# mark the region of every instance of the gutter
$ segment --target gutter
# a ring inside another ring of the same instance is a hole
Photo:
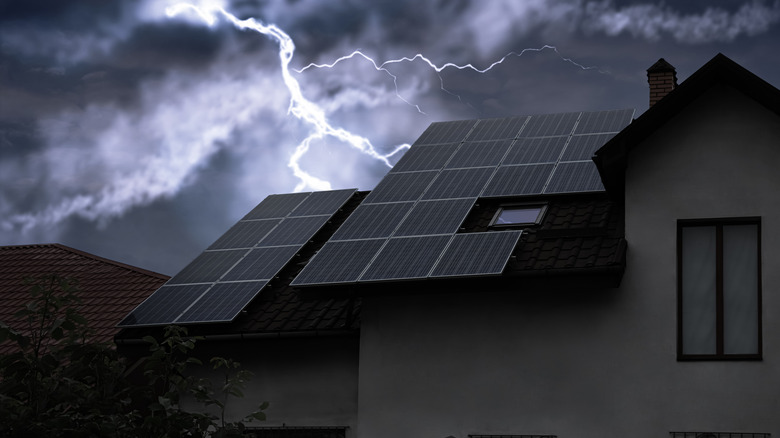
[[[358,336],[359,330],[343,330],[325,330],[303,331],[288,331],[266,332],[244,332],[227,334],[205,335],[195,335],[190,337],[196,337],[203,341],[226,341],[243,340],[266,339],[296,338],[317,337]],[[133,338],[128,339],[114,339],[115,345],[131,345],[148,344],[143,339]]]

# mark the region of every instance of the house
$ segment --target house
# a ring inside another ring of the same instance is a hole
[[[776,292],[780,274],[772,267],[780,261],[780,171],[780,91],[720,54],[678,85],[674,68],[662,59],[648,70],[652,107],[634,119],[633,109],[433,123],[371,193],[349,190],[270,196],[124,320],[116,342],[131,355],[134,341],[168,323],[184,324],[206,338],[205,351],[232,355],[258,375],[244,402],[248,407],[269,399],[268,422],[255,432],[262,437],[585,437],[674,437],[762,438],[780,435],[780,297]]]
[[[88,320],[94,342],[111,343],[118,330],[115,325],[127,314],[167,281],[170,277],[107,259],[59,244],[38,244],[34,245],[0,246],[0,298],[3,304],[0,308],[0,320],[17,330],[24,330],[24,323],[14,315],[32,300],[30,286],[25,283],[26,279],[35,279],[44,276],[55,275],[75,281],[80,302],[77,311]],[[16,351],[16,344],[8,341],[0,343],[0,355]]]

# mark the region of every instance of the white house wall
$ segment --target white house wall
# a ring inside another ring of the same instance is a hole
[[[780,299],[778,295],[780,250],[780,123],[776,116],[732,89],[717,89],[699,99],[635,150],[628,162],[626,196],[626,237],[629,245],[627,270],[620,289],[591,290],[585,285],[564,290],[527,289],[519,279],[515,290],[504,293],[475,290],[413,296],[364,297],[361,319],[358,436],[369,438],[466,438],[468,434],[553,434],[560,438],[669,437],[669,431],[762,432],[780,435]],[[676,220],[686,218],[707,218],[730,216],[762,216],[763,280],[763,361],[678,362],[676,356]]]

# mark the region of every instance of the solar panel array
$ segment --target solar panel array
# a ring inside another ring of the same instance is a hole
[[[355,193],[355,189],[333,191],[271,195],[265,199],[181,271],[136,308],[120,323],[119,327],[232,321],[240,312],[279,272],[346,202]]]
[[[590,158],[596,150],[628,124],[633,116],[633,109],[514,117],[510,118],[433,123],[420,137],[291,284],[298,286],[500,274],[520,237],[520,231],[499,231],[484,233],[457,234],[458,229],[478,198],[604,191],[599,175]]]

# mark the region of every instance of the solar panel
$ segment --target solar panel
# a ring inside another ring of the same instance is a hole
[[[173,323],[177,317],[205,292],[210,288],[211,284],[199,284],[197,285],[164,285],[143,302],[119,323],[118,326],[140,326]]]
[[[220,281],[230,281],[251,280],[272,279],[300,249],[300,245],[292,246],[265,247],[253,249],[232,268],[224,276]]]
[[[522,232],[518,230],[508,231],[458,234],[454,235],[452,241],[431,273],[430,277],[443,277],[489,275],[497,275],[502,273],[510,256],[516,245]]]
[[[330,219],[331,215],[323,215],[319,216],[308,216],[302,217],[286,218],[280,222],[278,226],[268,233],[266,237],[257,245],[262,246],[301,245],[306,243]]]
[[[231,321],[260,291],[265,284],[279,273],[309,240],[350,198],[357,190],[349,189],[325,192],[301,193],[269,196],[206,250],[126,317],[118,326],[155,325],[175,323],[220,322]]]
[[[568,135],[552,137],[522,138],[517,140],[503,161],[502,165],[527,164],[552,163],[557,161],[564,149],[564,147],[569,139]]]
[[[482,194],[483,197],[493,197],[523,195],[537,194],[541,193],[555,164],[536,164],[534,165],[504,166],[498,168],[498,169]]]
[[[590,160],[596,151],[615,135],[614,133],[610,133],[606,134],[576,135],[571,137],[561,158],[561,161],[579,161]]]
[[[623,110],[616,110],[593,112],[584,112],[581,117],[573,134],[604,133],[616,133],[620,131],[631,122],[634,113],[634,109],[625,109]]]
[[[233,250],[207,251],[202,253],[165,284],[209,283],[217,281],[220,277],[249,251],[245,249]]]
[[[443,170],[437,177],[422,197],[423,200],[436,199],[467,198],[476,198],[490,178],[496,168],[487,166],[486,168],[459,169],[453,169]]]
[[[436,170],[441,169],[454,153],[457,149],[460,143],[450,143],[446,144],[431,145],[424,147],[410,148],[396,164],[390,172],[430,170]]]
[[[360,281],[369,281],[425,278],[433,267],[451,237],[450,235],[414,237],[391,238],[378,254],[364,274],[360,277]]]
[[[476,120],[465,120],[463,121],[437,122],[432,123],[415,142],[413,146],[418,146],[431,144],[461,142],[471,130],[476,123]]]
[[[521,117],[517,117],[493,119],[480,120],[469,135],[468,138],[469,141],[476,141],[502,139],[514,139],[523,127],[529,117],[525,116]]]
[[[251,281],[249,282],[217,283],[210,289],[177,319],[176,323],[187,323],[204,321],[215,322],[229,322],[258,294],[269,281]]]
[[[345,189],[340,190],[313,192],[307,197],[290,213],[289,217],[328,215],[331,215],[338,211],[356,191],[356,189]]]
[[[502,159],[510,149],[514,140],[494,140],[479,142],[464,142],[450,160],[444,167],[449,169],[456,168],[487,167],[486,166],[494,167],[501,163]]]
[[[471,209],[474,203],[474,198],[464,199],[421,201],[416,204],[409,214],[403,221],[394,235],[399,236],[427,235],[438,234],[451,234],[456,232],[468,213]]]
[[[308,193],[290,193],[292,194],[271,195],[267,197],[241,220],[280,218],[287,216],[291,212],[310,194]]]
[[[223,249],[250,248],[256,244],[283,219],[268,219],[266,220],[257,220],[241,221],[237,223],[211,245],[207,249]]]
[[[602,191],[604,190],[599,173],[594,163],[590,161],[585,161],[581,162],[571,162],[559,163],[556,168],[544,193],[562,193],[581,192]]]
[[[521,137],[563,136],[571,134],[581,113],[562,113],[556,114],[532,115],[519,135]]]
[[[327,284],[355,282],[372,259],[385,242],[385,239],[373,239],[369,240],[328,241],[297,276],[291,284],[293,286],[320,284]]]
[[[378,203],[408,201],[416,201],[439,172],[437,171],[424,171],[422,172],[414,172],[392,173],[385,176],[376,187],[363,202],[367,204],[374,203]]]
[[[330,240],[343,240],[377,238],[389,237],[414,204],[414,202],[405,202],[401,203],[377,204],[361,204],[339,228]]]

